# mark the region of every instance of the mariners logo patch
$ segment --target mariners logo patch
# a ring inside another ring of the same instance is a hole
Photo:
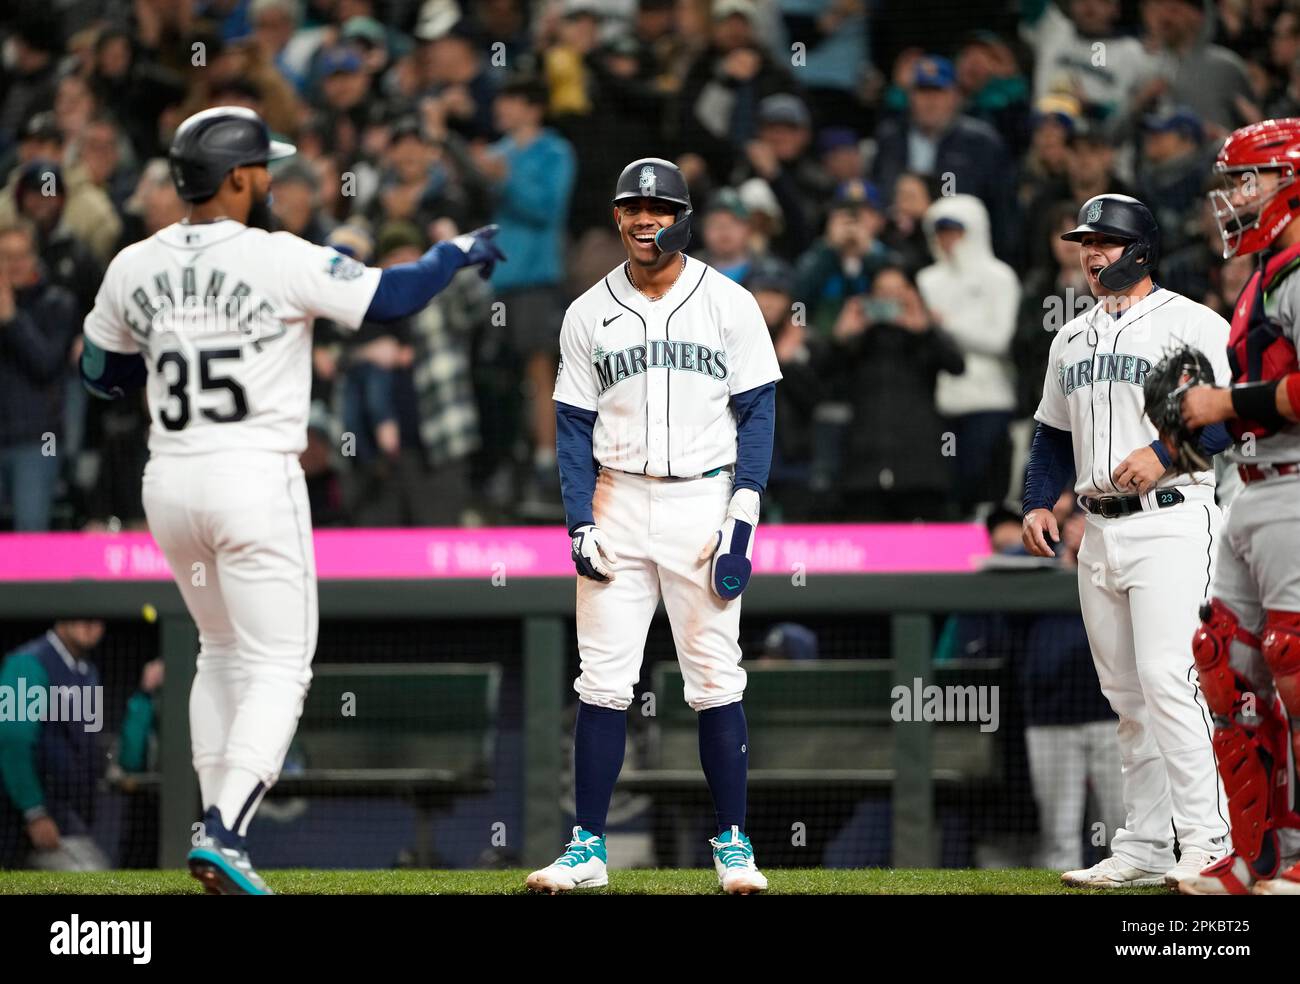
[[[653,165],[644,165],[640,171],[639,180],[639,186],[642,197],[655,197],[657,180]]]
[[[337,253],[330,261],[326,272],[331,278],[344,281],[356,279],[361,276],[365,268],[363,264],[353,258]]]
[[[1102,213],[1102,202],[1093,202],[1089,207],[1085,217],[1085,221],[1090,224],[1099,221]]]

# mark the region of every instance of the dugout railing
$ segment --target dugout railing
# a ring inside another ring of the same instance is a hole
[[[562,732],[570,646],[567,622],[573,615],[574,589],[572,578],[529,578],[526,591],[502,592],[487,578],[479,580],[324,581],[319,587],[322,623],[332,619],[510,619],[522,622],[523,702],[523,864],[546,864],[565,838],[567,818],[562,815],[555,796],[566,772],[561,745],[553,739]],[[934,615],[997,612],[1012,614],[1079,612],[1075,573],[1034,571],[960,574],[807,575],[796,578],[756,576],[745,594],[746,615],[791,618],[818,616],[886,615],[890,623],[890,671],[896,683],[911,689],[914,680],[933,678]],[[29,620],[68,617],[138,619],[146,607],[155,619],[169,687],[188,691],[197,648],[197,633],[173,584],[161,582],[8,582],[0,590],[0,618]],[[895,867],[935,867],[936,859],[934,751],[937,725],[923,720],[894,725],[890,806],[894,831],[892,860]],[[197,790],[189,753],[188,701],[168,700],[162,706],[161,728],[168,738],[159,746],[161,867],[181,867],[188,848]]]

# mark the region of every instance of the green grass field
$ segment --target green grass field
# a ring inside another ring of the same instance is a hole
[[[867,869],[845,870],[799,869],[771,869],[767,871],[772,895],[830,895],[853,894],[953,895],[1166,894],[1162,888],[1082,891],[1062,887],[1058,873],[1044,870]],[[275,892],[288,895],[528,895],[523,885],[526,870],[482,871],[413,870],[352,871],[288,869],[262,872]],[[82,873],[0,872],[0,894],[201,895],[201,887],[183,871],[171,870]],[[609,887],[574,894],[657,895],[720,895],[714,873],[709,870],[613,870]]]

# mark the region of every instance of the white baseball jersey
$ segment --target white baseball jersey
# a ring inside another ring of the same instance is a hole
[[[143,354],[149,369],[147,396],[152,422],[148,446],[154,455],[190,454],[239,449],[297,453],[305,447],[311,376],[311,329],[317,316],[354,329],[359,327],[377,286],[381,273],[327,247],[316,246],[287,232],[270,233],[229,220],[200,224],[176,223],[123,250],[111,262],[83,329],[87,338],[109,352]]]
[[[624,263],[612,271],[571,304],[564,318],[560,339],[560,365],[553,399],[598,413],[593,434],[593,455],[602,467],[659,477],[691,477],[737,461],[737,429],[729,404],[730,397],[782,378],[766,324],[755,299],[748,291],[698,259],[687,257],[681,274],[667,294],[652,303],[633,286]]]
[[[1159,434],[1144,414],[1143,384],[1148,372],[1162,357],[1184,344],[1200,349],[1212,364],[1217,385],[1227,385],[1231,378],[1226,353],[1229,324],[1211,309],[1159,286],[1116,318],[1099,304],[1062,327],[1052,342],[1041,401],[1034,417],[1045,425],[1072,432],[1077,479],[1075,493],[1089,495],[1128,494],[1132,490],[1117,489],[1111,477],[1116,467],[1134,450],[1150,444]],[[1156,487],[1215,484],[1213,469],[1194,474],[1164,475]]]
[[[1159,874],[1174,865],[1174,833],[1184,851],[1202,851],[1215,857],[1229,849],[1226,803],[1214,762],[1208,711],[1196,686],[1190,641],[1199,621],[1197,611],[1209,592],[1222,520],[1214,498],[1213,469],[1201,473],[1162,476],[1157,489],[1179,486],[1182,498],[1146,493],[1141,511],[1117,518],[1088,514],[1077,561],[1080,604],[1101,688],[1121,721],[1117,734],[1127,815],[1111,839],[1111,853],[1132,866]],[[1054,339],[1036,420],[1071,433],[1077,474],[1076,493],[1094,496],[1133,493],[1115,486],[1111,474],[1130,453],[1155,441],[1158,434],[1144,414],[1143,382],[1161,357],[1186,343],[1206,354],[1221,385],[1230,377],[1225,348],[1230,326],[1209,308],[1159,287],[1116,318],[1099,305],[1066,324]]]

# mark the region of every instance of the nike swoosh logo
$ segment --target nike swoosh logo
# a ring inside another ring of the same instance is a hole
[[[612,321],[622,316],[622,312],[613,316],[602,321],[602,326],[605,327],[609,325]]]

